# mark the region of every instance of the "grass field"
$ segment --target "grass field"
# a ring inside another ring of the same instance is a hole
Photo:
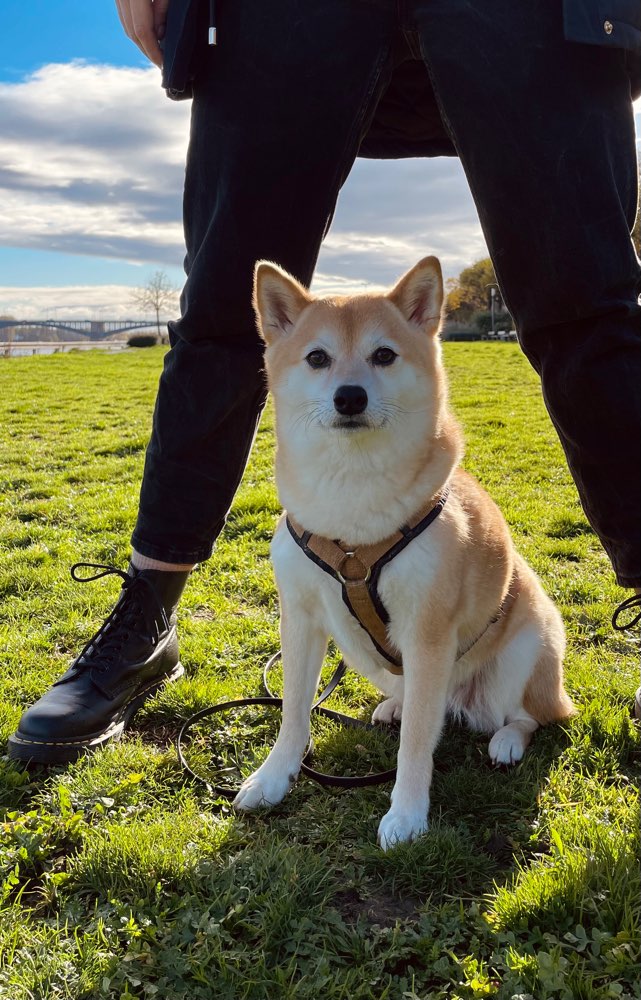
[[[185,594],[179,622],[185,677],[147,705],[123,741],[66,769],[26,771],[0,758],[0,996],[16,1000],[155,997],[164,1000],[405,1000],[485,997],[584,1000],[639,996],[639,880],[637,864],[639,733],[629,717],[638,663],[631,643],[612,632],[608,619],[623,596],[577,502],[534,375],[513,344],[450,344],[445,349],[454,405],[467,433],[466,467],[478,476],[504,510],[521,552],[531,561],[563,613],[568,632],[567,685],[580,710],[573,721],[538,732],[524,761],[510,772],[490,767],[485,738],[450,725],[437,751],[430,834],[385,856],[374,846],[378,820],[387,807],[390,786],[352,791],[327,790],[302,779],[281,806],[259,815],[236,816],[226,802],[185,781],[172,746],[180,722],[197,709],[225,699],[259,693],[262,664],[278,647],[278,611],[267,547],[279,509],[271,476],[273,436],[269,413],[261,426],[249,469],[213,558],[194,573]],[[63,671],[111,607],[119,590],[116,577],[83,586],[70,580],[67,567],[77,559],[126,565],[162,349],[111,355],[96,353],[0,361],[1,594],[0,753],[24,709]],[[325,729],[317,734],[321,763],[345,772],[371,760],[383,765],[395,756],[389,737]],[[332,698],[333,705],[366,719],[377,701],[375,690],[351,674]],[[253,732],[239,720],[219,738],[224,753]]]

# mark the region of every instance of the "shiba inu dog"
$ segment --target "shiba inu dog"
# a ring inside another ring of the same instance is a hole
[[[489,755],[497,765],[520,760],[537,726],[569,716],[574,708],[563,686],[564,629],[560,616],[533,571],[515,550],[504,517],[479,484],[458,466],[463,450],[461,433],[448,407],[439,336],[444,284],[438,259],[431,256],[419,262],[388,294],[316,298],[276,265],[260,261],[256,267],[254,303],[260,330],[265,341],[268,378],[275,405],[277,436],[276,479],[285,513],[272,540],[272,556],[280,597],[284,684],[282,727],[268,759],[243,783],[234,804],[243,810],[280,802],[296,778],[310,734],[310,714],[329,635],[333,636],[348,664],[369,678],[387,697],[374,711],[374,721],[401,720],[397,775],[389,810],[380,821],[377,838],[384,849],[412,839],[427,830],[433,755],[448,710],[478,730],[490,732]]]

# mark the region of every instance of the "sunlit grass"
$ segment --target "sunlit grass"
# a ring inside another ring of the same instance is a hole
[[[281,806],[255,816],[235,816],[226,802],[185,781],[172,747],[179,726],[193,711],[227,699],[259,693],[262,666],[278,646],[278,608],[267,548],[279,510],[272,478],[273,431],[269,411],[263,420],[250,466],[214,556],[191,577],[180,611],[181,656],[187,675],[146,706],[124,741],[65,769],[28,772],[0,758],[0,996],[16,1000],[127,998],[270,1000],[416,1000],[482,997],[587,1000],[638,997],[639,876],[636,864],[640,739],[629,713],[638,667],[634,646],[610,630],[610,614],[623,595],[580,508],[534,375],[513,344],[445,345],[452,400],[467,435],[466,467],[480,478],[504,511],[520,548],[562,610],[568,631],[567,683],[580,711],[569,723],[538,732],[524,761],[511,771],[493,769],[487,759],[487,738],[448,725],[436,754],[431,831],[422,841],[382,856],[375,845],[377,823],[389,802],[389,786],[351,791],[326,790],[302,779]],[[111,355],[96,353],[0,361],[0,548],[1,736],[6,741],[24,708],[57,677],[111,608],[119,582],[72,583],[67,568],[77,559],[126,565],[162,349]],[[394,738],[318,725],[316,765],[345,773],[390,765]],[[216,719],[219,755],[235,751],[241,771],[247,732],[268,741],[276,723]],[[369,684],[349,674],[332,700],[333,708],[366,718],[377,701]],[[203,726],[195,757],[206,767],[213,747]]]

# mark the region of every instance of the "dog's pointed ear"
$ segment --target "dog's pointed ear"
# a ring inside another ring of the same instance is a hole
[[[423,259],[399,280],[387,297],[401,312],[408,323],[432,334],[437,333],[440,323],[444,296],[442,271],[439,260],[434,255]]]
[[[268,345],[279,337],[290,333],[304,309],[312,302],[313,298],[298,281],[277,265],[266,261],[259,261],[256,265],[254,275],[253,303],[259,331]]]

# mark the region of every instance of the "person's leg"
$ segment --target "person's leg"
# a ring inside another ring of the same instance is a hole
[[[541,377],[545,401],[560,438],[586,514],[611,559],[618,582],[625,587],[641,587],[641,285],[641,270],[630,236],[637,206],[637,166],[630,89],[623,51],[564,42],[561,6],[542,0],[517,5],[508,0],[410,0],[410,27],[415,29],[446,121],[465,168],[505,300],[514,318],[521,346]]]
[[[189,572],[169,570],[208,558],[242,475],[265,394],[261,347],[251,304],[254,263],[260,258],[274,260],[308,284],[339,190],[356,155],[374,103],[389,74],[395,7],[391,0],[327,0],[311,5],[298,0],[250,1],[222,6],[219,27],[220,46],[209,53],[195,87],[185,195],[186,265],[188,276],[182,299],[182,317],[170,327],[171,344],[161,378],[141,492],[140,512],[132,541],[138,560],[150,560],[155,568],[130,571],[115,611],[62,679],[24,715],[8,747],[11,757],[67,761],[119,734],[139,701],[179,671],[174,609]]]
[[[350,4],[329,0],[311,5],[295,0],[283,0],[267,5],[258,1],[221,6],[219,22],[220,45],[204,57],[210,61],[195,82],[192,127],[185,191],[186,279],[180,321],[170,324],[171,346],[160,383],[151,442],[147,453],[138,520],[132,541],[137,553],[172,562],[197,562],[207,558],[222,527],[243,470],[265,392],[261,347],[251,303],[253,271],[256,259],[274,260],[307,285],[311,281],[319,247],[332,215],[338,191],[356,155],[371,103],[387,75],[395,5],[387,0]]]

